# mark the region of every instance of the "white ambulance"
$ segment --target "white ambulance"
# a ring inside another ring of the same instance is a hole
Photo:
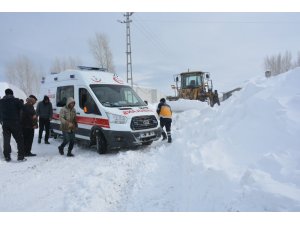
[[[99,154],[104,154],[108,149],[121,148],[128,148],[140,145],[150,145],[153,141],[158,140],[161,136],[161,130],[155,110],[151,109],[147,105],[136,93],[131,87],[115,74],[110,73],[98,68],[80,66],[78,70],[69,70],[56,74],[52,74],[42,79],[40,96],[48,95],[53,106],[53,118],[51,121],[51,128],[55,135],[62,134],[59,128],[60,127],[59,114],[61,107],[65,106],[68,97],[73,97],[76,103],[75,107],[77,115],[78,128],[76,132],[76,138],[79,139],[89,141],[90,146],[95,145]]]

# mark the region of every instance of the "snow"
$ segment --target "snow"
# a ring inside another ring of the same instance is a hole
[[[285,212],[300,212],[300,67],[286,73],[269,79],[258,77],[248,81],[239,92],[235,92],[231,98],[212,108],[205,103],[183,100],[176,102],[169,102],[174,111],[172,127],[173,144],[156,141],[150,146],[135,150],[131,149],[114,152],[104,155],[98,155],[95,150],[76,145],[74,150],[75,158],[69,158],[59,155],[57,148],[61,141],[60,139],[50,139],[52,145],[37,144],[37,131],[32,152],[37,153],[37,157],[33,157],[22,163],[16,163],[16,143],[12,141],[13,150],[12,157],[14,162],[6,163],[1,157],[0,166],[0,211],[34,211],[46,211],[141,212]],[[156,108],[156,104],[150,106]]]

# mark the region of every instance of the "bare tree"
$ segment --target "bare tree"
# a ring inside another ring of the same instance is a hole
[[[113,62],[113,58],[112,53],[110,49],[108,40],[106,35],[101,33],[96,33],[94,37],[95,38],[93,38],[89,40],[89,44],[90,50],[93,55],[96,62],[98,66],[102,68],[106,68],[109,72],[115,72],[115,68]]]
[[[79,58],[67,57],[69,58],[58,59],[60,58],[55,58],[50,69],[51,73],[58,73],[67,69],[76,69],[77,67],[77,66],[81,65],[81,60]]]
[[[282,59],[281,64],[282,64],[281,68],[282,72],[284,72],[288,71],[293,68],[292,60],[292,56],[291,52],[287,51],[286,50],[285,54]]]
[[[40,86],[41,76],[42,78],[42,72],[36,68],[29,58],[25,56],[20,56],[14,61],[13,61],[6,66],[5,71],[5,75],[9,83],[13,84],[23,90],[24,92],[27,96],[31,94],[38,94]]]
[[[286,72],[293,68],[292,57],[291,53],[288,51],[286,51],[283,57],[280,53],[278,55],[268,56],[266,57],[264,61],[264,65],[265,71],[270,71],[271,75],[271,76],[275,76],[281,73],[282,73]],[[266,72],[266,76],[268,77],[267,74]]]

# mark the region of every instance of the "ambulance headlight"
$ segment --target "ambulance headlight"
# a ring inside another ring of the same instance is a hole
[[[109,120],[110,123],[123,124],[125,124],[127,122],[127,118],[124,116],[114,114],[106,112],[107,116],[108,116]]]

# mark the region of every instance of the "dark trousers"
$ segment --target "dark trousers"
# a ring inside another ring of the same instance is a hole
[[[30,128],[23,128],[23,132],[24,146],[24,150],[25,154],[27,154],[31,153],[31,150],[34,137],[34,129]]]
[[[24,156],[24,145],[22,132],[22,128],[19,121],[16,121],[12,122],[3,122],[2,128],[3,132],[3,151],[4,157],[9,157],[11,153],[11,147],[10,143],[11,139],[11,135],[13,136],[17,144],[18,154],[18,158],[23,158]]]
[[[59,146],[62,148],[64,148],[69,142],[68,151],[71,152],[72,150],[74,145],[75,137],[75,133],[73,132],[67,132],[63,131],[63,143]]]
[[[50,119],[46,118],[39,118],[39,137],[37,138],[42,139],[42,134],[45,128],[45,142],[47,142],[49,138],[50,126]]]
[[[166,127],[166,129],[168,137],[171,137],[171,127],[172,119],[168,118],[164,118],[160,117],[160,125],[162,129],[162,133],[163,137],[166,137],[166,135],[164,131],[163,130],[164,127]]]

